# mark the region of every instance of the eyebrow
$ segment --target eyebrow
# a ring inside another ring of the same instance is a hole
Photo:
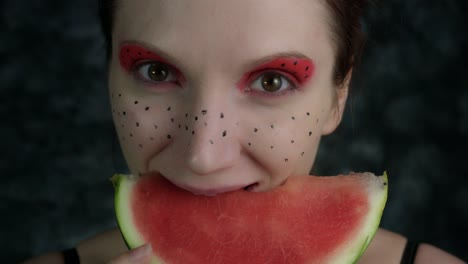
[[[278,59],[283,58],[291,58],[306,59],[312,61],[312,59],[302,53],[298,51],[287,51],[283,52],[279,52],[268,55],[248,62],[242,65],[242,69],[252,69],[266,63]],[[180,65],[181,61],[174,57],[169,54],[158,47],[150,43],[140,41],[132,40],[126,40],[121,43],[120,47],[127,44],[134,44],[139,45],[152,51],[158,55],[175,64],[176,65]]]

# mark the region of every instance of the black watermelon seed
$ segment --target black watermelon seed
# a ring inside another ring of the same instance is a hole
[[[220,115],[220,118],[224,118],[224,114],[222,112]]]
[[[312,131],[309,131],[309,136],[313,135],[312,134]]]
[[[168,106],[167,111],[171,111],[171,107],[169,107]]]
[[[147,107],[145,107],[145,110],[148,111],[150,109],[147,105]]]
[[[203,110],[200,112],[204,115],[207,114],[207,110]]]
[[[171,135],[169,133],[167,136],[168,139],[171,139]]]
[[[225,137],[227,135],[227,131],[226,130],[224,131],[223,132],[222,136]]]
[[[137,52],[139,53],[137,54],[141,56],[142,55],[141,52]]]
[[[307,75],[305,76],[306,80],[309,76]]]
[[[296,61],[292,64],[297,65],[298,62]]]
[[[138,104],[138,101],[135,101],[134,104]]]
[[[213,144],[213,140],[209,139],[211,140],[209,140],[210,144]]]
[[[257,132],[259,130],[256,128],[254,128],[254,132]]]
[[[309,66],[307,66],[305,70],[307,71],[309,68]]]
[[[282,62],[281,67],[285,67],[285,64],[283,63]]]

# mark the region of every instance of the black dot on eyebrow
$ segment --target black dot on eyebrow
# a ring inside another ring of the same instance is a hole
[[[136,127],[139,127],[140,124],[138,123],[140,122],[136,122]]]
[[[307,71],[309,68],[309,66],[307,66],[305,70]]]
[[[171,139],[172,138],[170,134],[168,134],[167,137],[167,139]]]
[[[197,115],[196,117],[195,115],[195,121],[199,120],[198,119]]]
[[[285,63],[283,63],[282,62],[281,67],[285,67]]]
[[[295,120],[295,117],[293,116],[290,118],[293,120]]]
[[[213,140],[210,139],[209,141],[211,145],[212,144],[214,143]]]
[[[308,112],[305,114],[308,116],[310,116],[310,113]]]
[[[290,161],[286,158],[283,160],[286,162]]]
[[[256,128],[254,128],[254,132],[257,132],[259,130]]]
[[[299,63],[296,61],[292,64],[297,65]]]
[[[200,112],[204,115],[207,114],[207,110],[203,110]]]
[[[224,118],[224,114],[222,113],[220,113],[220,118]]]
[[[222,135],[224,138],[227,134],[227,131],[225,131],[227,130],[223,131]]]
[[[135,100],[134,104],[138,104],[140,102],[136,101]]]
[[[145,106],[145,111],[147,111],[151,108],[147,106],[146,108]]]
[[[167,111],[171,111],[171,107],[169,106],[167,109]]]
[[[313,135],[312,134],[312,131],[309,131],[309,136]]]

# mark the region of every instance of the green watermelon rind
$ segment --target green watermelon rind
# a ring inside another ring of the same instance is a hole
[[[363,228],[358,229],[360,238],[352,239],[350,243],[358,245],[352,248],[345,244],[336,249],[335,253],[330,254],[331,258],[330,263],[343,264],[348,264],[351,258],[354,264],[359,260],[366,250],[374,237],[379,226],[387,200],[388,188],[388,178],[386,172],[381,176],[376,176],[371,173],[363,173],[358,177],[371,177],[369,184],[375,186],[368,186],[372,189],[369,194],[370,206],[371,210],[368,214],[367,220],[362,223]],[[133,186],[137,181],[135,176],[130,175],[116,174],[111,179],[115,189],[115,210],[120,231],[128,248],[132,249],[142,245],[145,243],[144,239],[140,236],[138,231],[133,223],[132,216],[129,212],[125,212],[124,208],[131,208],[128,204],[130,202],[128,198]],[[154,256],[151,264],[166,264],[162,260]],[[343,253],[342,248],[348,249]],[[358,244],[357,240],[363,241]]]

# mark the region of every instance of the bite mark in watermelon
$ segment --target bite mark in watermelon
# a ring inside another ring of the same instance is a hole
[[[388,181],[386,174],[379,176],[369,173],[353,173],[329,177],[311,176],[307,175],[290,177],[284,185],[267,192],[249,192],[240,190],[210,197],[195,195],[175,186],[159,175],[145,176],[139,178],[125,175],[115,175],[112,179],[116,188],[115,207],[120,229],[129,248],[135,248],[145,243],[151,243],[153,250],[153,263],[168,264],[233,263],[273,263],[277,264],[286,263],[308,264],[319,263],[356,263],[371,241],[379,225],[387,197]]]

